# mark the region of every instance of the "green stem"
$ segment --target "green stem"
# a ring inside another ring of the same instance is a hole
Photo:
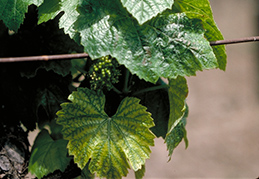
[[[160,86],[155,86],[143,89],[132,94],[134,96],[135,96],[142,93],[153,91],[161,89],[164,89],[170,87],[167,85],[158,85]]]
[[[116,92],[117,94],[121,94],[123,93],[119,90],[113,85],[112,86],[112,90]]]
[[[77,65],[75,65],[75,69],[84,74],[85,76],[88,72],[82,69]]]
[[[125,78],[124,82],[123,93],[127,93],[126,94],[129,92],[128,85],[130,73],[128,69],[126,69],[125,74]]]

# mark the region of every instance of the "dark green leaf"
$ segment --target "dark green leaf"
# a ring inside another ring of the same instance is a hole
[[[38,124],[40,128],[43,123],[44,126],[44,122],[53,120],[56,116],[56,112],[60,109],[60,104],[66,101],[67,101],[67,95],[70,93],[69,86],[71,82],[71,76],[69,76],[63,77],[51,71],[52,72],[45,72],[43,69],[34,80],[40,80],[41,82],[36,88],[35,101],[36,113],[38,120]]]
[[[54,19],[59,13],[64,12],[64,13],[60,19],[59,22],[59,26],[60,28],[64,28],[64,32],[67,34],[69,34],[72,39],[74,39],[76,34],[75,30],[73,29],[73,25],[75,22],[78,16],[79,15],[77,11],[76,11],[79,0],[54,0],[45,0],[43,4],[39,7],[39,19],[38,23],[46,22],[51,19]]]
[[[29,171],[37,177],[40,178],[59,169],[63,172],[66,168],[70,162],[71,158],[67,157],[67,148],[66,150],[67,141],[62,139],[54,141],[50,136],[47,130],[43,129],[39,134],[35,140],[32,150],[32,152],[29,163]]]
[[[39,24],[43,22],[47,22],[48,20],[53,19],[62,11],[60,5],[61,7],[60,3],[60,0],[43,0],[45,1],[41,4],[42,5],[38,7],[38,12],[39,16],[38,19],[39,17],[38,24]]]
[[[155,83],[159,77],[172,78],[176,78],[178,75],[183,76],[188,76],[195,75],[196,71],[200,71],[204,69],[218,68],[217,60],[209,43],[204,37],[205,31],[200,20],[196,19],[190,19],[184,14],[178,14],[168,10],[167,12],[157,16],[141,26],[128,12],[122,5],[119,0],[114,0],[112,4],[109,0],[98,1],[92,0],[80,1],[77,7],[77,0],[73,0],[71,6],[62,1],[59,11],[63,10],[65,13],[60,20],[60,28],[64,28],[66,33],[69,33],[71,38],[75,38],[76,34],[80,33],[81,43],[84,47],[85,52],[89,54],[94,59],[99,58],[103,56],[110,55],[116,58],[120,64],[125,65],[133,74],[137,74],[140,78],[150,82]]]
[[[99,20],[82,29],[78,29],[81,32],[82,44],[85,48],[85,51],[90,54],[93,58],[96,58],[110,54],[117,59],[119,63],[124,64],[132,73],[137,75],[147,81],[155,83],[159,77],[176,78],[178,75],[185,76],[195,75],[196,70],[208,69],[217,67],[217,62],[212,49],[209,44],[209,43],[204,37],[204,31],[200,21],[196,19],[190,20],[183,14],[162,15],[140,26],[133,20],[125,14],[105,15]],[[101,6],[97,8],[103,9],[105,13],[105,8]]]
[[[21,76],[24,77],[30,78],[35,77],[38,71],[38,70],[43,69],[47,70],[45,71],[49,71],[51,70],[58,74],[63,76],[64,77],[70,74],[71,66],[71,62],[67,60],[63,60],[61,61],[57,61],[41,62],[30,64],[28,68],[21,71]]]
[[[169,150],[169,156],[171,157],[172,154],[174,149],[181,141],[185,136],[186,140],[186,132],[184,126],[182,123],[182,121],[185,113],[187,116],[185,101],[186,98],[188,93],[188,88],[185,77],[180,77],[180,76],[176,79],[169,79],[169,86],[170,86],[168,91],[170,104],[170,112],[168,126],[168,130],[165,141],[167,145],[167,149]]]
[[[174,150],[184,138],[185,145],[186,149],[188,147],[188,143],[187,134],[185,127],[186,123],[186,119],[188,116],[188,110],[186,110],[184,115],[183,117],[177,125],[172,129],[170,133],[169,132],[166,138],[166,141],[167,147],[169,151],[169,161],[171,158],[172,154]]]
[[[205,37],[210,41],[214,41],[221,40],[224,38],[223,37],[215,22],[213,18],[213,16],[209,1],[207,0],[191,0],[193,1],[187,0],[175,0],[174,6],[173,10],[178,11],[186,13],[189,18],[197,18],[202,20],[204,25],[203,25],[205,30],[206,28]],[[214,45],[213,50],[217,58],[218,63],[220,69],[225,70],[226,66],[226,51],[225,46],[221,45],[222,46],[215,46]]]
[[[164,10],[168,8],[168,9],[172,7],[172,5],[174,2],[174,0],[121,0],[121,1],[123,5],[137,20],[140,24],[142,24],[154,17],[158,14],[163,12]]]
[[[82,170],[81,174],[81,178],[84,179],[94,179],[95,177],[95,175],[91,173],[89,169],[88,168],[89,165],[88,165]]]
[[[8,28],[17,32],[20,26],[23,22],[25,15],[25,14],[28,10],[28,6],[32,4],[39,6],[43,1],[44,0],[0,0],[0,20],[4,20],[3,21]]]
[[[152,132],[158,137],[162,137],[165,138],[167,133],[170,109],[168,91],[167,85],[165,84],[161,84],[161,78],[157,84],[153,84],[145,81],[143,80],[139,80],[136,76],[134,79],[134,86],[130,87],[134,95],[135,92],[144,91],[135,96],[141,99],[141,104],[147,107],[147,110],[152,114],[152,118],[154,119],[155,126],[151,128]],[[163,88],[158,89],[160,88],[159,87],[165,87]]]
[[[136,171],[135,172],[135,179],[142,179],[144,177],[145,171],[145,165],[142,165],[142,168]]]
[[[185,78],[180,76],[176,79],[169,79],[169,90],[168,90],[170,106],[170,113],[168,127],[169,125],[168,132],[169,132],[177,125],[181,119],[184,114],[185,109],[185,100],[188,94],[188,88],[187,83]]]

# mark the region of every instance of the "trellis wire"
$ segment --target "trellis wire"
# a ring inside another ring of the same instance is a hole
[[[50,55],[33,56],[21,57],[10,57],[0,58],[0,63],[18,62],[33,61],[42,61],[59,60],[72,59],[87,58],[89,54],[85,53],[78,53],[76,54],[68,54]],[[237,39],[227,40],[221,40],[209,42],[211,46],[224,45],[240,43],[252,42],[259,41],[259,36],[255,36],[253,37],[249,37]]]

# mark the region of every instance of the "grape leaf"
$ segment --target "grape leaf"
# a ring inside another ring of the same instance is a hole
[[[153,120],[150,113],[146,112],[146,108],[139,104],[140,99],[129,97],[125,98],[121,103],[115,115],[110,117],[104,112],[105,96],[101,93],[97,93],[86,88],[78,88],[78,90],[70,95],[69,98],[73,103],[62,103],[62,109],[57,114],[58,116],[57,123],[63,126],[62,132],[65,139],[69,140],[68,147],[70,155],[74,155],[74,160],[82,170],[90,159],[89,169],[92,173],[96,172],[99,177],[116,178],[120,178],[127,175],[129,164],[129,162],[135,171],[141,168],[145,161],[149,156],[151,152],[149,146],[154,145],[154,134],[148,129],[154,125]]]
[[[61,7],[60,0],[44,0],[44,1],[38,8],[38,24],[41,24],[43,22],[47,22],[47,21],[55,18],[61,11]]]
[[[56,116],[56,112],[60,109],[60,105],[61,103],[66,101],[66,97],[69,92],[69,91],[65,83],[65,79],[69,77],[64,78],[64,83],[57,81],[57,78],[54,74],[52,78],[56,80],[56,81],[51,81],[47,84],[43,86],[39,86],[36,90],[35,100],[36,102],[35,108],[36,106],[36,112],[38,119],[38,127],[43,127],[40,125],[44,125],[44,122],[53,120]],[[53,83],[56,82],[56,84]]]
[[[81,174],[81,176],[77,178],[80,179],[95,179],[95,175],[90,172],[88,167],[89,165],[89,161],[86,166],[82,169]]]
[[[139,78],[138,77],[134,77],[132,81],[134,81],[134,85],[132,85],[131,90],[133,95],[141,100],[141,104],[147,107],[147,111],[151,113],[154,120],[155,126],[151,128],[151,130],[157,137],[161,137],[165,138],[167,132],[170,109],[168,92],[167,85],[161,79],[155,84],[146,82],[143,80],[139,80]],[[165,87],[163,88],[149,91],[148,89],[146,92],[138,93],[140,92],[147,89],[157,88],[159,87]]]
[[[142,179],[144,177],[145,171],[145,165],[142,165],[142,168],[136,171],[135,172],[135,179]]]
[[[223,36],[217,26],[214,20],[212,11],[208,0],[191,0],[193,1],[187,0],[175,0],[175,2],[173,8],[175,11],[182,12],[186,13],[189,18],[197,18],[202,20],[204,25],[205,30],[206,28],[205,37],[210,41],[222,40]],[[217,58],[219,66],[220,69],[225,70],[226,66],[226,50],[224,45],[219,45],[221,46],[214,46],[212,47],[215,54]]]
[[[50,136],[47,130],[43,129],[38,135],[36,139],[35,140],[32,150],[32,152],[29,163],[29,167],[28,167],[30,172],[39,178],[42,178],[43,176],[53,172],[58,169],[62,171],[62,172],[65,170],[69,163],[71,159],[70,157],[67,157],[67,148],[66,150],[67,141],[62,139],[56,140],[54,141]]]
[[[43,4],[38,8],[39,10],[39,18],[38,23],[46,22],[51,19],[54,19],[59,13],[64,12],[64,13],[60,19],[59,23],[59,27],[62,28],[64,28],[64,32],[67,34],[69,34],[72,39],[75,39],[76,33],[74,29],[73,30],[73,25],[77,19],[78,15],[79,15],[77,11],[76,11],[79,0],[54,0],[45,0]]]
[[[76,5],[78,0],[72,0],[73,6],[65,5],[65,1],[60,3],[60,11],[64,10],[65,14],[60,18],[60,28],[64,28],[66,33],[72,38],[79,40],[84,47],[84,51],[89,54],[92,59],[99,58],[103,56],[110,55],[118,60],[119,63],[125,65],[133,74],[137,74],[140,78],[150,82],[155,83],[159,77],[171,78],[175,78],[179,75],[184,76],[188,76],[195,75],[196,71],[205,69],[218,68],[217,60],[209,43],[204,37],[205,31],[200,20],[196,19],[190,19],[183,13],[179,14],[169,10],[153,18],[141,26],[123,6],[119,0],[108,1],[108,0],[99,1],[91,0],[79,1],[77,7]],[[75,37],[79,32],[80,38]],[[62,18],[66,19],[63,22]]]
[[[175,147],[179,144],[186,133],[184,126],[182,123],[183,117],[185,113],[186,109],[185,100],[187,96],[188,92],[188,88],[185,77],[180,77],[180,76],[176,79],[169,79],[169,90],[168,90],[170,105],[170,113],[169,118],[167,135],[166,136],[165,141],[167,144],[167,148],[169,151],[170,158],[172,154]],[[187,147],[187,142],[186,145]]]
[[[5,24],[10,30],[15,30],[13,31],[17,32],[25,17],[25,14],[28,10],[28,6],[32,4],[39,6],[43,1],[44,0],[0,0],[0,20],[4,20],[3,21]]]
[[[174,0],[121,0],[122,3],[125,8],[137,19],[140,24],[142,24],[154,17],[158,14],[163,12],[165,9],[170,8],[171,8],[174,2]]]
[[[64,77],[70,74],[72,66],[71,63],[71,61],[67,60],[61,60],[63,61],[58,61],[38,62],[30,63],[28,66],[28,63],[23,66],[26,66],[22,69],[21,70],[21,76],[23,77],[32,78],[36,76],[37,72],[41,69],[46,69],[44,70],[49,71],[51,70],[56,73],[63,76]]]
[[[179,145],[180,142],[184,139],[185,144],[185,148],[189,147],[188,146],[188,144],[187,133],[185,127],[186,123],[186,119],[188,116],[188,110],[185,110],[185,111],[184,115],[176,126],[172,129],[170,133],[168,133],[167,137],[165,143],[166,141],[167,148],[169,151],[169,162],[171,159],[171,157],[175,148]]]
[[[99,4],[99,7],[94,7],[90,14],[81,15],[85,12],[80,12],[80,21],[78,22],[81,26],[75,26],[81,34],[81,42],[84,47],[86,52],[93,58],[98,58],[109,54],[116,58],[118,62],[126,66],[133,74],[137,74],[140,78],[153,83],[157,81],[159,77],[171,78],[175,78],[179,75],[184,76],[189,76],[194,75],[197,70],[216,68],[218,65],[213,51],[208,42],[204,37],[204,30],[200,20],[194,19],[190,19],[184,14],[171,14],[161,15],[144,24],[141,26],[117,5],[114,2],[113,7],[106,6]],[[115,14],[109,13],[115,6],[119,13]],[[90,20],[97,15],[99,19]]]

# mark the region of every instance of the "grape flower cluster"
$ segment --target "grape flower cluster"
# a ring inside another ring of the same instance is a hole
[[[93,61],[93,63],[90,67],[89,72],[90,79],[91,89],[96,90],[100,89],[101,91],[105,86],[107,90],[111,90],[113,88],[113,84],[118,83],[119,81],[120,72],[118,68],[120,66],[119,65],[116,59],[109,56],[104,56],[106,57],[102,57]]]

